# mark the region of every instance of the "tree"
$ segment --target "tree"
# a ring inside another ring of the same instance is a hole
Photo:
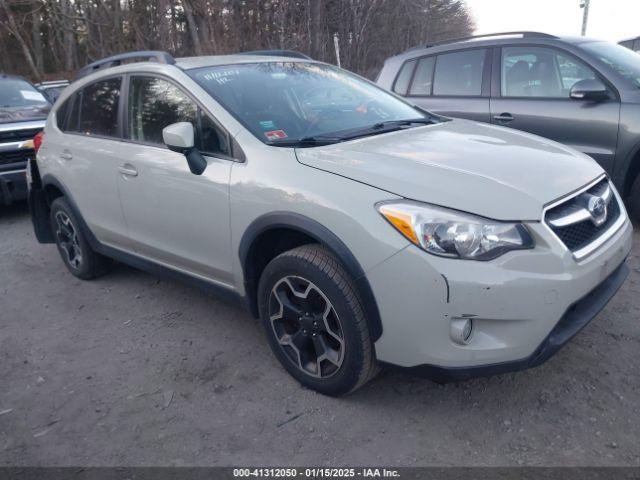
[[[333,38],[337,33],[340,43],[342,67],[373,78],[386,58],[413,46],[443,39],[468,35],[473,31],[473,22],[463,0],[0,0],[0,69],[6,72],[25,74],[34,78],[72,75],[73,71],[96,59],[126,51],[152,49],[166,50],[176,56],[232,53],[245,50],[268,49],[295,49],[325,62],[336,63]]]

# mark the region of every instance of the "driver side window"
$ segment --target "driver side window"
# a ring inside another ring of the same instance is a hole
[[[574,84],[581,80],[597,78],[593,70],[581,62],[550,48],[536,47],[507,47],[503,49],[501,78],[502,84],[502,97],[511,97],[569,98],[569,93]]]
[[[171,82],[155,77],[135,76],[130,79],[128,118],[128,138],[137,142],[149,144],[163,145],[162,130],[173,123],[182,122],[189,122],[193,124],[196,132],[195,145],[204,153],[229,155],[229,147],[226,134],[181,90]]]

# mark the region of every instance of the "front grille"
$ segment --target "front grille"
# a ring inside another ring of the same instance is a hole
[[[15,142],[28,140],[34,138],[36,134],[40,132],[43,128],[37,128],[33,129],[12,130],[8,131],[0,132],[0,142]]]
[[[23,163],[27,162],[28,158],[33,158],[34,154],[34,150],[30,149],[20,149],[22,150],[10,151],[0,151],[0,167],[12,164]]]
[[[601,197],[607,193],[607,187],[612,188],[607,178],[602,181],[587,190],[559,205],[548,210],[545,214],[545,221],[554,232],[570,251],[574,252],[586,247],[608,231],[611,226],[618,220],[621,214],[621,209],[616,196],[611,189],[608,199],[606,220],[600,225],[596,225],[590,216],[586,218],[581,218],[580,213],[583,217],[588,215],[587,202],[589,196]],[[561,226],[555,226],[551,223],[576,214],[579,221]]]

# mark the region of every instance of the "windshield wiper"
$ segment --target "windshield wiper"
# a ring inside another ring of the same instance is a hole
[[[279,139],[266,142],[269,146],[288,147],[297,147],[301,148],[328,145],[367,136],[390,132],[402,129],[402,127],[409,126],[413,124],[429,124],[436,123],[433,118],[422,117],[413,119],[382,121],[367,127],[348,131],[341,135],[324,135],[303,137],[298,139]]]
[[[318,136],[309,136],[298,139],[279,139],[266,142],[269,146],[288,147],[308,147],[328,145],[342,141],[342,138],[338,137]]]
[[[349,131],[339,137],[340,141],[345,141],[363,137],[370,136],[397,131],[413,124],[430,124],[437,123],[432,120],[434,119],[424,118],[415,118],[417,119],[395,120],[379,122],[371,126]]]
[[[413,118],[415,119],[397,120],[391,120],[387,121],[379,122],[373,125],[372,128],[376,129],[380,129],[390,125],[407,126],[413,124],[430,124],[435,123],[434,119],[428,118]]]

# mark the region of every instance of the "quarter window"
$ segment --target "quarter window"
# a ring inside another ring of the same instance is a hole
[[[230,148],[228,142],[227,136],[207,115],[200,111],[200,124],[197,132],[198,148],[204,153],[216,154],[221,153],[226,155],[230,155]]]
[[[67,123],[70,108],[73,102],[75,94],[67,99],[56,111],[55,115],[56,119],[56,123],[59,129],[63,131],[67,131]]]
[[[433,94],[444,96],[480,96],[482,92],[482,85],[484,65],[486,50],[482,49],[472,50],[439,55],[436,62],[434,77]]]
[[[416,61],[412,60],[413,61],[406,62],[403,66],[397,77],[393,90],[400,95],[406,95],[408,90],[409,84],[415,67]]]
[[[427,57],[421,59],[418,64],[412,85],[410,91],[411,95],[431,95],[432,91],[432,86],[433,70],[435,62],[435,57]]]
[[[569,98],[570,90],[578,81],[597,78],[595,73],[583,63],[553,49],[538,47],[508,47],[503,49],[502,58],[501,83],[502,97],[532,97],[555,98]]]
[[[84,88],[73,103],[77,104],[78,119],[77,123],[70,122],[69,127],[70,130],[78,131],[87,135],[108,136],[117,136],[118,128],[118,109],[120,94],[121,82],[121,78],[113,78],[96,82]],[[73,110],[76,110],[75,104]]]

